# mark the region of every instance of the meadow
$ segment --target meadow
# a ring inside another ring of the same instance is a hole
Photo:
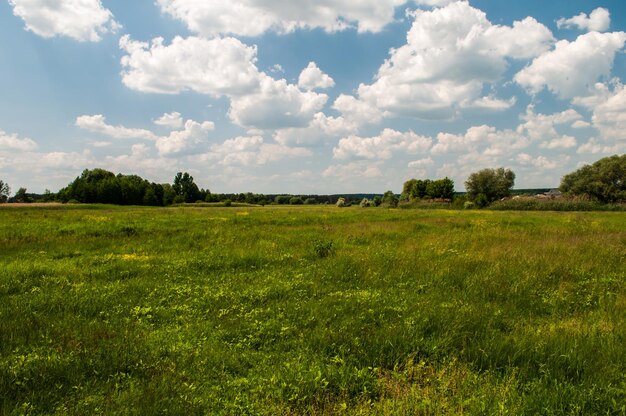
[[[0,207],[0,414],[96,415],[109,414],[414,415],[500,414],[523,415],[626,415],[626,214],[618,212],[551,212],[416,210],[322,206],[284,207],[188,207],[154,208],[99,206],[50,206],[46,207]]]

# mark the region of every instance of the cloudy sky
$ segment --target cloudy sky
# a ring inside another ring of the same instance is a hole
[[[607,155],[624,153],[626,146],[626,3],[622,0],[469,0],[132,0],[0,0],[0,179],[33,192],[60,189],[86,168],[100,167],[116,172],[138,174],[154,182],[171,182],[177,171],[189,171],[200,186],[217,192],[308,193],[399,192],[405,179],[451,177],[460,191],[469,173],[485,167],[510,167],[517,175],[516,187],[556,187],[564,174]]]

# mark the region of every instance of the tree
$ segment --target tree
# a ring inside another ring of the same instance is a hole
[[[0,203],[6,203],[8,200],[11,191],[9,186],[8,183],[4,182],[5,181],[0,180]]]
[[[27,194],[27,189],[23,187],[22,187],[20,188],[19,188],[14,197],[15,202],[21,203],[25,203],[32,202]]]
[[[382,204],[387,207],[394,208],[398,207],[398,199],[394,193],[390,190],[386,192],[385,192],[382,198]]]
[[[198,186],[194,182],[193,177],[187,173],[178,172],[174,178],[174,182],[172,187],[178,197],[183,197],[177,200],[182,201],[188,203],[194,202],[200,199],[201,195]]]
[[[565,194],[575,196],[585,196],[604,203],[617,202],[622,202],[626,201],[626,154],[619,156],[616,155],[598,160],[594,164],[584,166],[576,171],[564,176],[561,181],[560,190]]]
[[[303,205],[304,202],[302,198],[297,196],[295,197],[290,198],[289,204],[292,205]]]
[[[465,187],[468,193],[468,197],[479,205],[485,205],[499,199],[509,196],[511,190],[514,185],[515,175],[510,169],[499,168],[497,169],[485,169],[475,172],[470,175],[465,183]]]

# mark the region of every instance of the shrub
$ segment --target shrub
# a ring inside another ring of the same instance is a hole
[[[342,197],[338,199],[336,203],[336,206],[342,208],[347,206],[346,203],[346,199]]]
[[[587,196],[595,200],[605,203],[626,201],[626,154],[619,156],[613,156],[601,159],[591,165],[587,165],[574,172],[563,177],[561,182],[560,189],[562,193],[572,196]]]
[[[366,198],[365,198],[361,201],[360,206],[361,207],[363,208],[370,207],[371,205],[370,201]]]
[[[469,199],[474,201],[478,207],[483,207],[496,200],[509,196],[515,180],[515,175],[511,170],[502,168],[496,169],[484,169],[471,174],[465,184]]]
[[[313,250],[315,254],[318,258],[325,258],[329,256],[333,253],[334,249],[334,245],[332,241],[319,240],[315,240],[313,244]]]

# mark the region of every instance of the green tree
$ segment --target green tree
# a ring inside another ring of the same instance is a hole
[[[499,168],[497,169],[485,169],[475,172],[470,175],[465,183],[465,187],[471,200],[478,203],[476,200],[481,195],[479,202],[485,205],[499,199],[510,196],[511,190],[514,185],[515,175],[510,169]]]
[[[275,203],[279,205],[286,205],[290,203],[290,197],[286,195],[279,195],[275,197]]]
[[[302,198],[297,196],[290,198],[290,202],[289,200],[290,205],[303,205],[304,202]]]
[[[0,203],[6,203],[8,200],[11,191],[9,186],[8,183],[4,182],[5,181],[0,180]]]
[[[454,183],[451,179],[447,178],[432,181],[428,181],[426,192],[426,197],[433,199],[437,198],[446,199],[452,199],[454,195]]]
[[[201,195],[198,186],[194,182],[193,177],[186,172],[178,172],[175,177],[172,187],[177,196],[183,198],[178,198],[178,200],[183,202],[190,203],[194,202],[200,199]]]
[[[14,197],[15,202],[21,203],[25,203],[32,202],[30,198],[27,194],[27,189],[23,187],[20,187],[16,193]]]
[[[382,205],[387,206],[385,207],[396,208],[398,205],[398,201],[399,203],[397,196],[390,190],[386,192],[385,192],[382,198]]]
[[[626,154],[619,156],[615,155],[601,159],[590,165],[586,165],[574,172],[563,177],[561,181],[560,190],[567,195],[578,196],[585,196],[604,203],[617,202],[626,202]]]

